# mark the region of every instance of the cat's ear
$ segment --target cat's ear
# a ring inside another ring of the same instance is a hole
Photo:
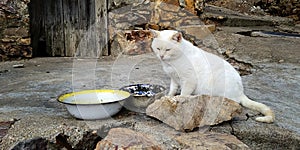
[[[182,40],[182,36],[181,32],[179,32],[177,33],[172,36],[172,40],[176,41],[177,42],[181,42]]]
[[[153,38],[157,38],[159,36],[160,32],[152,29],[148,29],[151,31]]]

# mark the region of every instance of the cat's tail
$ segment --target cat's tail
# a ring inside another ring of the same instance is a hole
[[[254,101],[250,99],[245,95],[243,95],[240,100],[241,100],[241,105],[245,107],[250,108],[250,109],[255,110],[263,114],[265,116],[261,117],[257,117],[255,120],[259,122],[272,123],[274,122],[275,118],[275,116],[273,112],[269,107],[264,104],[257,102]]]

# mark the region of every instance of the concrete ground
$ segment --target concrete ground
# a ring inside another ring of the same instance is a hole
[[[28,60],[5,62],[0,62],[0,122],[13,120],[17,121],[9,129],[7,135],[2,138],[1,149],[7,149],[21,141],[37,137],[43,137],[55,142],[55,137],[60,133],[70,136],[68,140],[74,146],[80,141],[86,131],[95,130],[100,131],[115,127],[126,127],[150,134],[168,148],[180,148],[180,146],[174,139],[178,132],[158,121],[141,114],[133,113],[123,110],[113,118],[103,120],[91,121],[77,120],[70,116],[64,106],[56,101],[57,97],[63,93],[85,89],[109,88],[118,89],[126,85],[134,83],[144,83],[159,84],[168,88],[169,79],[164,73],[158,60],[151,54],[136,56],[120,56],[113,60],[107,57],[99,59],[64,58],[60,57],[52,58],[35,58]],[[221,27],[213,35],[218,43],[221,51],[227,51],[226,55],[239,63],[251,64],[252,74],[242,77],[246,95],[256,101],[264,103],[272,108],[276,115],[276,121],[272,124],[266,124],[255,122],[251,116],[247,121],[246,113],[252,116],[258,113],[245,109],[240,117],[235,120],[211,127],[210,130],[232,134],[253,149],[296,149],[300,147],[300,92],[300,45],[299,38],[275,37],[252,37],[236,34],[240,31],[249,31],[256,28],[245,28]],[[24,64],[24,68],[12,68],[17,64]],[[259,27],[268,30],[274,30],[268,27]]]

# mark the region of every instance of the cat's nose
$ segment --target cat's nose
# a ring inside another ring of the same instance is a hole
[[[162,55],[159,57],[162,59],[165,57]]]

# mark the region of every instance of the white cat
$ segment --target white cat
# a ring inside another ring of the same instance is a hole
[[[171,80],[169,96],[174,96],[180,86],[181,90],[180,95],[186,96],[187,95],[199,95],[206,94],[204,95],[222,96],[233,100],[248,108],[261,112],[265,117],[257,117],[255,121],[270,123],[274,121],[275,117],[273,112],[267,105],[250,100],[244,93],[241,78],[238,72],[226,61],[217,56],[204,51],[183,38],[181,33],[173,30],[169,30],[159,31],[151,30],[154,36],[154,38],[151,46],[154,52],[161,61],[164,71],[170,76]]]

